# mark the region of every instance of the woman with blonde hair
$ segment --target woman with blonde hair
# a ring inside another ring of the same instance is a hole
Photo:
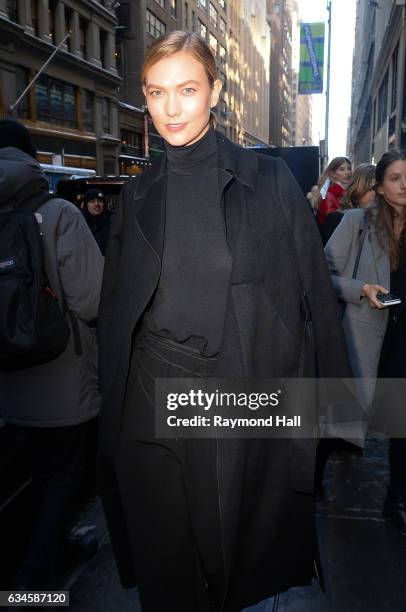
[[[368,208],[348,211],[325,247],[325,251],[337,295],[346,305],[343,322],[351,364],[357,381],[359,398],[368,419],[375,398],[375,406],[379,406],[379,418],[375,422],[375,429],[382,416],[386,418],[390,435],[405,436],[404,415],[405,390],[395,381],[385,385],[384,379],[406,379],[406,159],[403,153],[393,150],[383,155],[376,168],[376,203]],[[390,481],[384,508],[384,517],[392,520],[402,534],[406,536],[406,440],[402,437],[390,438],[389,452]],[[400,299],[400,303],[385,307],[383,300],[388,291]],[[380,379],[376,396],[376,376]],[[401,423],[398,429],[394,423]]]
[[[328,215],[336,210],[340,207],[347,188],[350,181],[352,172],[350,160],[347,157],[343,156],[334,158],[329,164],[321,176],[318,183],[319,188],[317,209],[317,220],[320,226],[324,222]]]
[[[174,434],[164,417],[177,416],[159,394],[160,385],[179,384],[179,377],[205,391],[209,378],[236,379],[316,376],[316,371],[327,377],[346,376],[349,371],[337,308],[317,230],[301,191],[283,161],[261,156],[234,144],[213,128],[212,108],[218,103],[222,85],[217,76],[215,58],[198,34],[176,31],[156,40],[147,51],[142,71],[142,84],[151,119],[165,142],[165,154],[151,170],[125,183],[115,215],[107,254],[99,318],[102,403],[99,458],[102,498],[123,586],[138,586],[143,612],[236,612],[298,584],[310,584],[318,557],[314,519],[313,479],[316,439],[225,438],[222,431],[199,432],[198,426]],[[315,405],[305,405],[306,418],[316,422]],[[187,414],[197,414],[191,402]],[[211,413],[200,410],[210,421]],[[156,421],[164,430],[155,429]]]
[[[341,205],[339,209],[329,214],[325,220],[320,226],[320,230],[323,246],[325,246],[336,228],[342,220],[345,211],[358,207],[363,208],[372,204],[375,200],[375,166],[364,163],[355,168],[352,179],[344,196]]]

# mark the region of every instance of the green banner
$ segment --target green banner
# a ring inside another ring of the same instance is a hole
[[[324,53],[325,33],[325,23],[302,23],[300,34],[300,55],[299,78],[299,86],[298,93],[302,95],[319,93],[323,92]]]

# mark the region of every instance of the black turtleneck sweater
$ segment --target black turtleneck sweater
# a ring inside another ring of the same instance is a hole
[[[220,203],[217,156],[217,141],[214,129],[210,129],[199,141],[189,146],[176,147],[166,144],[167,160],[167,179],[165,236],[161,277],[151,308],[152,327],[155,332],[180,342],[198,347],[203,355],[212,356],[217,355],[222,340],[225,312],[232,264],[225,237],[225,225]]]

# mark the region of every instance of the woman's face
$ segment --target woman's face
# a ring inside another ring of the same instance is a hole
[[[157,130],[164,140],[174,146],[190,145],[197,141],[209,128],[210,109],[217,104],[222,85],[217,79],[211,89],[207,75],[203,65],[187,52],[180,52],[159,61],[150,68],[146,75],[146,82],[143,89],[150,115]]]
[[[335,171],[331,173],[332,178],[336,181],[345,184],[343,185],[347,185],[350,183],[352,174],[351,165],[347,162],[342,163]]]
[[[377,188],[377,192],[382,195],[387,203],[399,212],[403,212],[405,206],[406,208],[406,161],[398,160],[389,165],[385,172],[383,181]]]
[[[374,187],[372,187],[362,195],[358,200],[359,207],[364,208],[368,206],[374,202],[375,201],[376,193]]]

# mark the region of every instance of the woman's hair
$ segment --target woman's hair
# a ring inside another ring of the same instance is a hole
[[[179,31],[172,31],[154,41],[147,51],[143,63],[141,71],[141,81],[144,86],[146,83],[146,76],[150,68],[160,60],[180,52],[186,52],[191,54],[194,59],[201,63],[205,70],[208,80],[210,88],[213,88],[214,83],[218,78],[215,58],[210,48],[203,39],[197,34],[193,32]],[[210,121],[214,128],[216,123],[216,119],[214,114],[210,111]]]
[[[335,172],[342,164],[347,163],[351,166],[351,162],[348,157],[343,156],[341,157],[336,157],[332,159],[324,171],[321,175],[317,183],[318,191],[314,199],[316,203],[320,200],[320,191],[324,184],[327,179],[331,177],[333,172]]]
[[[341,208],[342,210],[359,207],[359,200],[369,191],[374,188],[375,178],[375,166],[367,163],[362,163],[355,168],[351,183],[350,183],[344,196]]]
[[[332,173],[338,170],[338,169],[342,164],[347,163],[351,166],[351,162],[348,157],[342,156],[344,157],[337,157],[333,158],[324,171],[320,177],[318,183],[319,188],[321,188],[327,179],[331,177]]]
[[[399,264],[399,243],[405,243],[406,219],[406,209],[405,207],[404,218],[405,223],[398,243],[395,235],[393,219],[395,215],[395,211],[386,201],[383,195],[377,192],[376,201],[374,208],[377,212],[375,222],[378,238],[382,247],[387,251],[390,259],[390,266],[391,270],[395,270]],[[386,172],[391,165],[397,161],[406,161],[405,154],[394,149],[383,155],[377,165],[375,174],[376,180],[376,189],[383,184]]]

